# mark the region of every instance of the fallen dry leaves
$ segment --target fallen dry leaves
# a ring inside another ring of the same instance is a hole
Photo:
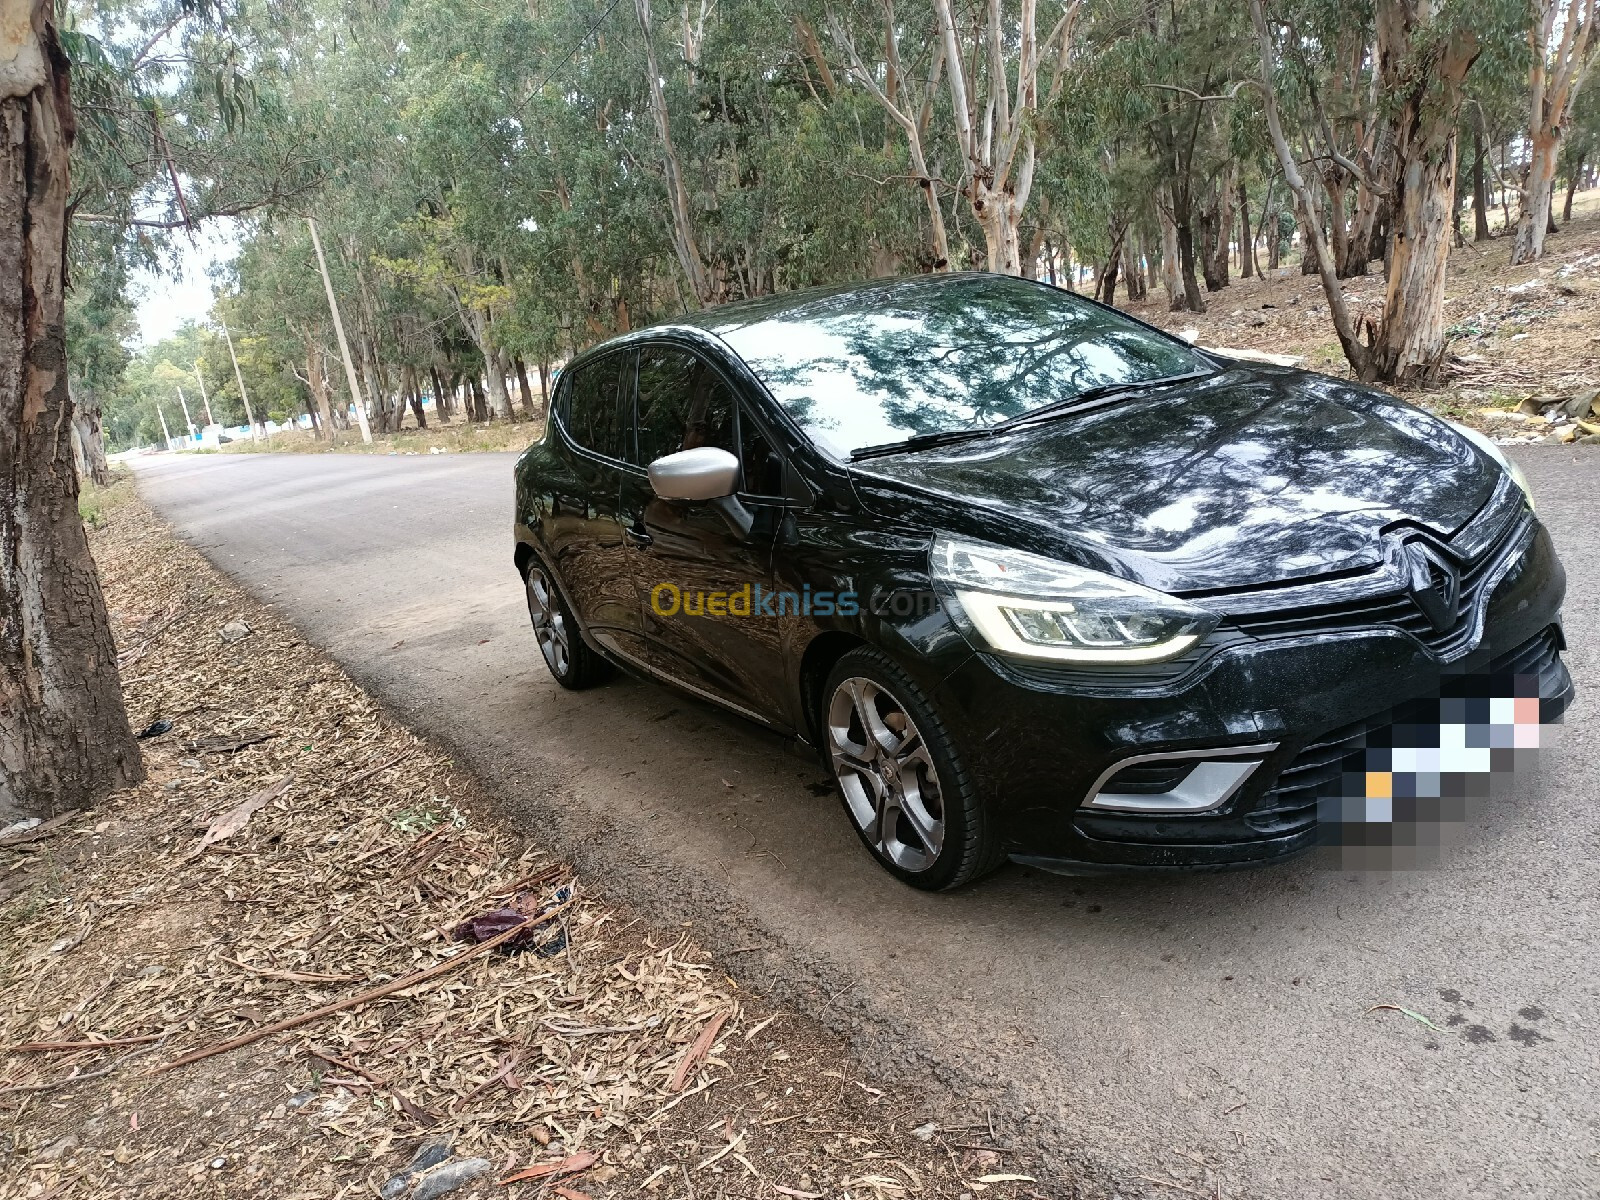
[[[451,1196],[562,1196],[566,1200],[774,1195],[856,1198],[1040,1195],[1038,1185],[979,1180],[996,1162],[933,1133],[926,1102],[865,1078],[841,1043],[799,1015],[753,1001],[680,930],[662,930],[611,905],[528,835],[499,821],[447,756],[391,720],[339,669],[169,535],[135,498],[123,497],[93,536],[124,665],[130,715],[137,729],[164,718],[173,728],[142,743],[150,782],[0,845],[0,1134],[0,1200],[74,1196],[252,1195],[288,1199],[370,1195],[426,1145],[449,1143],[457,1166],[492,1162]],[[471,945],[451,940],[463,921],[510,907],[559,932],[511,956],[500,951],[521,925]],[[252,636],[229,640],[219,630],[241,619]]]

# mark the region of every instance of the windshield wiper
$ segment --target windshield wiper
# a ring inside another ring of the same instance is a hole
[[[900,441],[858,448],[850,453],[851,461],[890,454],[915,451],[989,437],[1010,431],[1035,421],[1095,407],[1101,401],[1124,393],[1162,387],[1211,376],[1217,372],[1210,370],[1199,370],[1161,378],[1107,384],[1088,389],[1070,398],[1043,406],[991,426],[918,434]]]
[[[914,451],[988,437],[1004,426],[997,426],[945,431],[916,435],[897,442],[861,447],[851,452],[850,459],[854,460],[901,452]]]
[[[1067,414],[1093,407],[1101,401],[1127,393],[1168,386],[1207,377],[1217,373],[1213,370],[1203,369],[1166,377],[1107,384],[1087,389],[1073,397],[1045,405],[992,427],[996,432],[1011,429],[1039,420]]]

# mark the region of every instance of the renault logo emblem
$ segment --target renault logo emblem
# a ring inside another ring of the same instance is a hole
[[[1404,561],[1408,571],[1408,591],[1420,610],[1437,632],[1445,632],[1456,624],[1461,579],[1455,564],[1439,550],[1421,540],[1412,540],[1403,547]]]

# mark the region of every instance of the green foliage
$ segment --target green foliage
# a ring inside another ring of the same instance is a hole
[[[538,369],[619,330],[670,318],[695,304],[680,266],[635,4],[621,0],[310,0],[247,8],[236,0],[105,0],[67,23],[79,109],[72,349],[75,383],[107,397],[106,432],[116,447],[159,440],[158,401],[177,430],[176,386],[197,394],[196,362],[220,421],[243,421],[243,405],[219,327],[228,322],[257,416],[290,417],[316,404],[309,383],[325,375],[338,411],[352,401],[304,219],[315,216],[365,395],[436,390],[522,360],[538,392]],[[845,63],[828,18],[852,38],[877,86],[920,97],[937,60],[931,0],[906,0],[892,11],[902,58],[892,81],[885,50],[885,6],[865,0],[657,4],[651,20],[669,123],[699,253],[721,300],[932,267],[928,210],[899,127]],[[1034,127],[1039,158],[1023,236],[1099,264],[1125,239],[1153,258],[1161,217],[1225,250],[1239,195],[1285,251],[1295,226],[1265,130],[1249,6],[1198,0],[1087,0],[1059,80],[1047,68]],[[1324,175],[1333,206],[1356,203],[1326,166],[1320,110],[1335,141],[1354,155],[1392,100],[1374,85],[1373,36],[1382,0],[1275,0],[1267,6],[1282,46],[1280,99],[1293,142]],[[126,359],[128,266],[163,260],[172,225],[214,214],[237,214],[243,249],[220,278],[212,321]],[[1453,38],[1477,39],[1465,118],[1502,143],[1525,117],[1527,56],[1525,0],[1439,0],[1416,28],[1411,69],[1426,72]],[[969,263],[985,242],[959,194],[949,90],[939,82],[919,118],[955,265]],[[1593,86],[1574,121],[1571,154],[1594,143]],[[1013,73],[1020,48],[1011,29],[1002,50]],[[1041,36],[1061,9],[1041,7]],[[967,67],[980,80],[991,70],[981,56]]]

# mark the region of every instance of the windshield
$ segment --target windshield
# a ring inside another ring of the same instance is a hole
[[[1017,279],[976,275],[906,280],[806,299],[782,308],[727,310],[726,319],[707,322],[748,364],[782,406],[820,447],[843,459],[858,450],[923,436],[989,428],[1047,406],[1065,403],[1090,390],[1206,371],[1211,365],[1191,348],[1068,292]]]

